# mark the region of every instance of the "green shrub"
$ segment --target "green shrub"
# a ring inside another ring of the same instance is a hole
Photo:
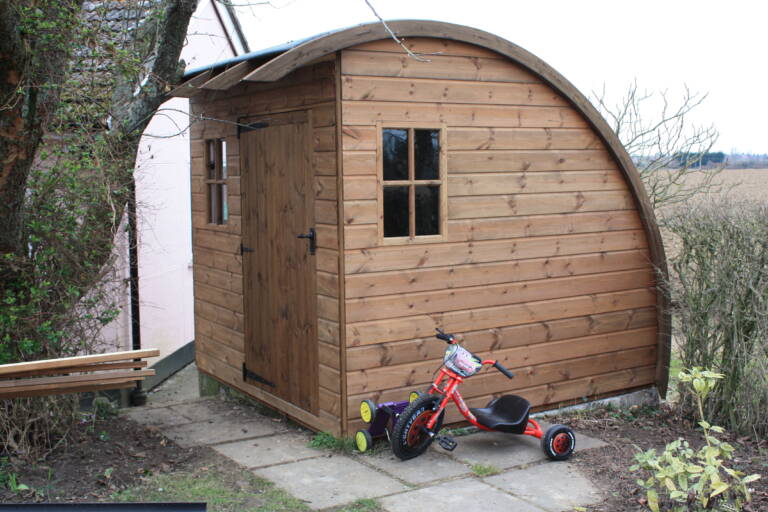
[[[735,449],[729,444],[718,439],[713,433],[723,434],[724,428],[707,423],[704,414],[704,405],[708,396],[712,392],[723,375],[693,367],[689,372],[683,371],[679,374],[680,382],[688,386],[695,400],[705,443],[700,449],[694,450],[686,440],[679,439],[666,445],[665,450],[658,456],[655,449],[637,453],[635,457],[637,463],[629,470],[645,472],[646,478],[636,482],[646,490],[648,507],[654,512],[665,510],[677,512],[712,510],[733,511],[741,510],[743,505],[751,500],[747,484],[758,479],[760,475],[748,475],[730,468],[724,463],[730,460]]]
[[[723,381],[715,390],[705,406],[705,414],[713,421],[741,434],[762,437],[768,436],[768,344],[768,205],[750,203],[712,202],[692,206],[669,217],[665,225],[674,237],[672,248],[670,288],[675,317],[676,342],[682,366],[711,368],[726,375]],[[683,407],[693,414],[695,401],[684,385],[680,387]]]

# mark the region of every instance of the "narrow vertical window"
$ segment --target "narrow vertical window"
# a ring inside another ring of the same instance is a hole
[[[206,161],[207,165],[206,184],[206,191],[208,199],[208,222],[214,224],[225,224],[228,219],[228,211],[227,188],[226,181],[228,176],[226,142],[224,139],[211,139],[206,141]]]
[[[383,237],[388,239],[417,240],[421,237],[444,235],[444,228],[442,218],[441,206],[444,193],[444,175],[445,171],[441,156],[441,129],[411,128],[383,128],[381,144],[381,176],[382,182],[381,205]]]

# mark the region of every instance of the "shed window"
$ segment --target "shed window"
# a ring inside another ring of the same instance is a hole
[[[393,241],[428,241],[434,239],[441,239],[444,232],[444,201],[442,200],[445,195],[444,184],[445,165],[442,157],[443,153],[444,130],[440,128],[402,128],[388,127],[381,130],[381,171],[382,187],[380,199],[381,203],[381,228],[384,238]]]
[[[207,169],[206,182],[208,205],[208,222],[214,224],[226,224],[228,216],[227,186],[226,181],[228,176],[226,140],[222,139],[211,139],[206,141],[206,155]]]

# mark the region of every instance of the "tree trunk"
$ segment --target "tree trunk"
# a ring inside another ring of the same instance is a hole
[[[41,1],[34,10],[26,4],[10,1],[0,2],[0,110],[0,209],[0,254],[18,252],[23,245],[20,240],[21,212],[27,178],[45,127],[55,113],[59,89],[64,77],[71,49],[68,44],[77,25],[77,16],[84,0]]]

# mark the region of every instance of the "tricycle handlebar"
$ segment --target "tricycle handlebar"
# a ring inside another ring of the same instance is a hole
[[[436,333],[436,338],[437,338],[447,342],[445,343],[453,344],[454,342],[454,336],[450,334],[446,334],[442,329],[438,328],[436,328],[437,334]]]
[[[499,371],[510,379],[514,378],[514,374],[500,363],[499,361],[494,361],[493,366]]]

